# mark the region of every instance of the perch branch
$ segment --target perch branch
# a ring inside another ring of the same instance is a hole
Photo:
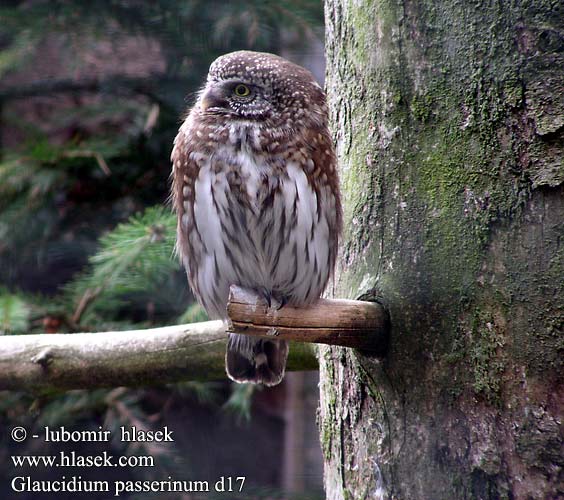
[[[229,332],[268,338],[275,338],[308,343],[321,343],[356,348],[377,355],[384,355],[387,348],[389,333],[389,317],[383,306],[374,302],[338,299],[321,299],[310,307],[299,308],[286,305],[282,308],[268,307],[264,299],[252,291],[232,285],[228,305],[228,314],[230,319],[228,328]]]
[[[188,380],[212,380],[225,378],[224,358],[227,338],[224,324],[220,320],[143,330],[112,332],[63,334],[17,335],[0,337],[0,390],[27,390],[37,392],[104,387],[157,385]],[[317,369],[317,362],[312,346],[297,344],[291,348],[288,363],[288,370],[308,370]]]
[[[92,333],[24,335],[0,337],[0,390],[28,390],[37,392],[119,386],[139,386],[171,383],[186,380],[211,380],[225,378],[224,357],[227,337],[225,325],[220,320],[143,330]],[[231,287],[228,311],[230,318],[228,330],[235,333],[301,342],[291,346],[287,370],[308,370],[317,368],[317,362],[311,342],[358,348],[379,355],[385,354],[388,340],[389,322],[385,309],[378,303],[361,301],[321,299],[309,308],[298,308],[287,305],[280,309],[269,308],[261,297],[250,291],[237,287]]]

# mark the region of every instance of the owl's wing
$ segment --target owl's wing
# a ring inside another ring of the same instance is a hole
[[[342,209],[336,156],[328,128],[324,128],[315,130],[309,130],[304,139],[304,149],[308,152],[300,159],[309,182],[311,188],[317,193],[317,208],[316,213],[318,220],[325,216],[329,232],[328,239],[329,244],[328,261],[328,268],[332,273],[337,256],[339,240],[342,228]]]
[[[198,156],[204,156],[197,153],[189,132],[189,119],[180,129],[174,141],[174,146],[171,154],[172,168],[172,199],[173,207],[177,215],[177,234],[176,251],[183,265],[187,271],[191,287],[198,295],[197,282],[197,275],[198,269],[195,264],[197,255],[204,249],[199,248],[191,242],[190,235],[193,231],[198,231],[195,221],[194,210],[195,193],[194,189],[202,159]]]

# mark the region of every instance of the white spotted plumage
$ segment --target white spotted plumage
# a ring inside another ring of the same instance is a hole
[[[211,318],[225,318],[229,287],[233,284],[254,289],[269,299],[302,307],[312,303],[322,294],[334,267],[342,217],[335,154],[327,126],[327,111],[324,94],[309,72],[274,55],[242,51],[224,56],[212,64],[206,86],[179,131],[173,150],[173,198],[178,217],[178,235],[177,246],[194,293]],[[228,375],[235,380],[274,385],[282,380],[288,349],[286,342],[275,340],[255,340],[231,334],[226,357]],[[241,85],[248,87],[245,96],[236,95],[232,89]]]

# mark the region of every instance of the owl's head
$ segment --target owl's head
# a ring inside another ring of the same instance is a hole
[[[309,118],[321,123],[326,115],[324,93],[311,73],[302,67],[273,54],[248,51],[237,51],[220,57],[211,64],[206,84],[197,103],[204,114],[225,116],[230,119],[250,121],[267,121],[274,125],[290,125],[301,119]]]

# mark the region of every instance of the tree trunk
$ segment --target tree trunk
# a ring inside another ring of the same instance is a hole
[[[550,499],[564,496],[562,443],[564,284],[564,9],[562,2],[543,0],[533,2],[416,0],[326,0],[327,52],[327,86],[344,190],[346,228],[336,287],[339,297],[356,298],[369,290],[389,308],[392,324],[390,351],[384,360],[367,357],[351,349],[324,346],[320,350],[321,401],[319,422],[328,499]]]

